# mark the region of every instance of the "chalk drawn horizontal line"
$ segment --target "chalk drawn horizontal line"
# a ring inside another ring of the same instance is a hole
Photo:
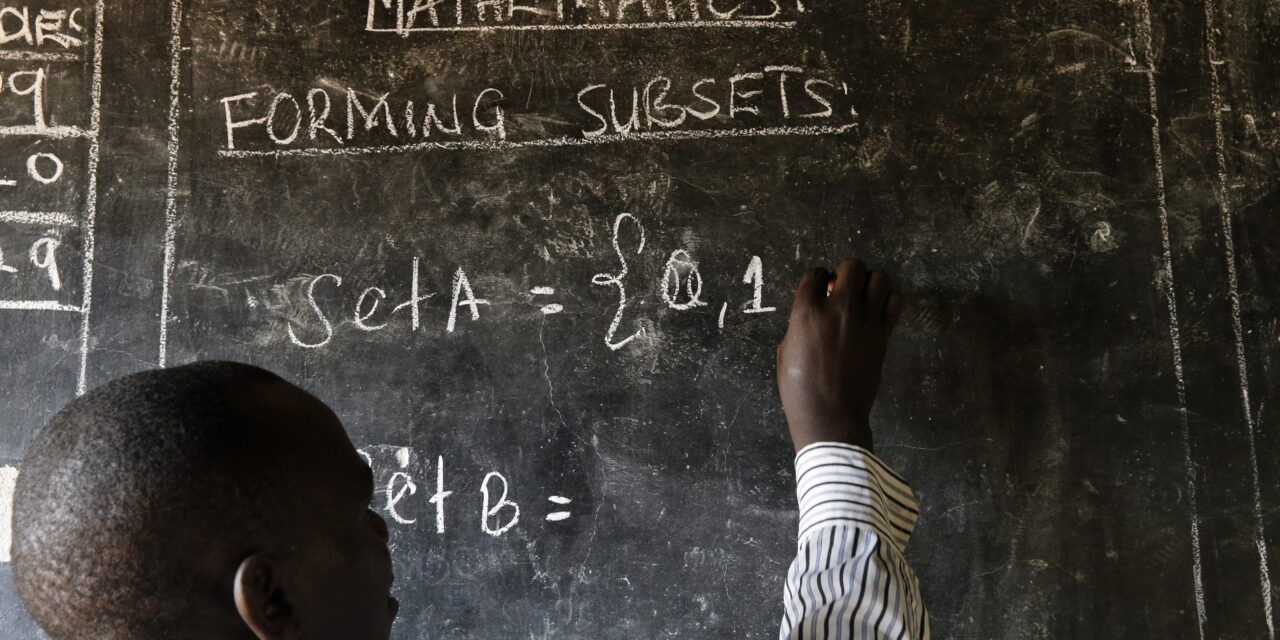
[[[70,312],[77,313],[81,312],[81,308],[76,306],[67,305],[54,301],[0,301],[0,310],[24,310],[53,311]]]
[[[795,21],[740,20],[696,20],[655,22],[611,23],[520,25],[493,25],[397,28],[393,27],[379,28],[367,28],[368,32],[401,34],[435,32],[485,32],[508,31],[588,31],[722,28],[769,29],[793,29],[796,25]]]
[[[43,61],[79,61],[81,58],[80,54],[69,52],[51,52],[29,51],[7,50],[0,50],[0,60]]]
[[[218,154],[225,158],[339,156],[372,155],[433,150],[446,150],[473,151],[588,146],[637,141],[673,141],[697,139],[839,135],[855,128],[856,123],[837,126],[768,127],[714,130],[657,131],[622,134],[609,134],[583,138],[569,137],[515,141],[504,140],[423,142],[395,145],[340,148],[317,148],[262,150],[219,150]]]
[[[76,226],[77,222],[73,217],[63,213],[30,211],[0,211],[0,222],[40,225],[61,226]]]
[[[23,136],[42,136],[55,139],[74,138],[89,138],[93,136],[93,132],[83,128],[72,126],[49,126],[27,125],[13,125],[9,126],[0,126],[0,137]]]

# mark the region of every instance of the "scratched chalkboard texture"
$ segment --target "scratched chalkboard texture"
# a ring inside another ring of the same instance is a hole
[[[889,357],[875,423],[879,453],[914,483],[923,507],[910,552],[939,638],[1274,638],[1280,456],[1269,400],[1277,390],[1280,172],[1280,10],[1264,0],[857,1],[815,0],[516,0],[287,2],[276,0],[42,0],[0,8],[0,463],[15,467],[36,428],[80,389],[138,369],[205,358],[246,360],[280,372],[332,404],[376,472],[376,507],[390,522],[401,612],[395,638],[774,638],[784,575],[795,549],[791,453],[773,382],[775,345],[784,331],[792,286],[804,268],[854,254],[892,272],[912,302]],[[38,639],[0,562],[0,636]]]

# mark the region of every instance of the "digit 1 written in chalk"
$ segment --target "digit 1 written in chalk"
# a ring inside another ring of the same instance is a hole
[[[743,277],[743,283],[753,285],[754,293],[753,298],[748,307],[744,309],[744,313],[751,314],[767,313],[776,311],[776,307],[764,307],[762,301],[763,277],[763,270],[762,259],[758,256],[753,256]]]
[[[763,266],[762,259],[758,256],[752,256],[742,280],[743,284],[753,285],[753,296],[750,302],[744,303],[742,311],[747,314],[758,314],[776,312],[776,307],[767,307],[763,305]],[[723,329],[725,325],[725,317],[728,307],[728,303],[723,303],[718,316],[718,328]]]

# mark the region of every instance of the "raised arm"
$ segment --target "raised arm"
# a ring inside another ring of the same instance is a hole
[[[916,578],[902,555],[918,515],[918,506],[909,485],[873,454],[869,415],[878,390],[886,345],[904,305],[900,295],[891,291],[887,275],[868,271],[861,261],[844,261],[834,274],[818,268],[807,273],[797,289],[787,335],[778,350],[778,386],[797,455],[795,459],[800,517],[797,554],[784,584],[784,610],[779,639],[874,638],[929,638],[929,623]]]

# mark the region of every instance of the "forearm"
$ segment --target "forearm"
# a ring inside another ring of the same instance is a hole
[[[858,447],[833,443],[817,443],[802,450],[796,458],[797,494],[800,507],[799,552],[789,570],[784,590],[785,606],[780,635],[781,639],[868,638],[929,638],[928,617],[920,596],[918,581],[902,555],[917,517],[917,503],[908,485],[872,454]]]

